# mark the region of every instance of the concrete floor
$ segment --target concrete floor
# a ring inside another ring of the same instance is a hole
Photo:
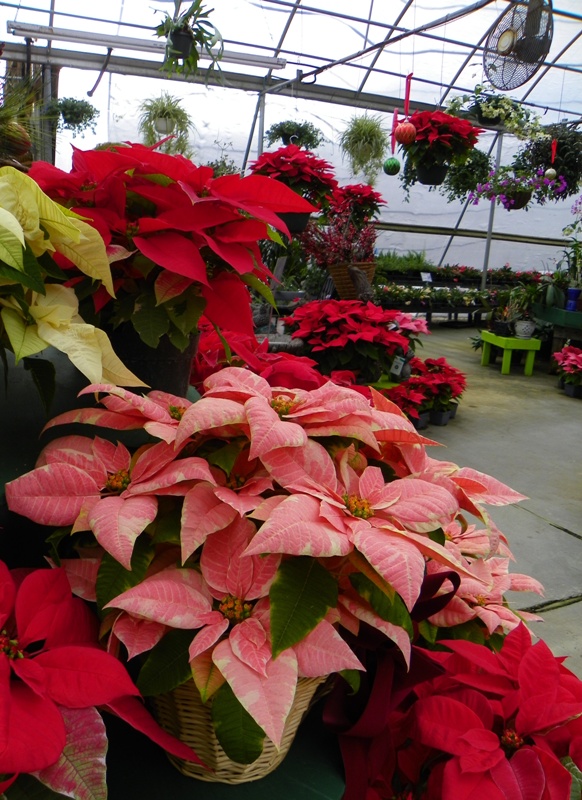
[[[515,608],[534,610],[543,617],[544,622],[531,625],[534,632],[548,643],[556,655],[567,656],[566,666],[582,678],[582,466],[582,400],[567,397],[558,387],[556,376],[549,374],[549,362],[537,356],[533,375],[525,378],[522,366],[512,365],[510,376],[501,376],[500,362],[483,368],[480,364],[480,351],[472,350],[471,339],[478,331],[470,327],[452,327],[436,320],[431,324],[431,336],[422,337],[423,345],[416,354],[423,358],[444,356],[451,364],[466,373],[468,386],[455,419],[445,427],[431,426],[423,433],[447,447],[431,452],[434,456],[488,473],[530,498],[516,505],[489,509],[495,522],[506,536],[515,558],[511,571],[525,573],[538,579],[545,586],[545,595],[511,593],[507,596]]]

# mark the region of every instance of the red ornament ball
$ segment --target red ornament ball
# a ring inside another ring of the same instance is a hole
[[[400,163],[398,159],[394,157],[390,157],[385,161],[383,165],[383,169],[384,173],[388,175],[393,176],[398,174],[400,170]]]
[[[398,143],[406,146],[411,144],[415,141],[416,135],[416,129],[411,122],[402,122],[397,125],[394,132],[395,139]]]

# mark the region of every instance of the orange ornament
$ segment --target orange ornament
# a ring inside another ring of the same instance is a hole
[[[395,139],[398,143],[406,146],[411,144],[415,141],[416,135],[416,129],[411,122],[402,122],[397,125],[394,132]]]

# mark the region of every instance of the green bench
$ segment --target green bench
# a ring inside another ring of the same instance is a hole
[[[492,345],[500,348],[503,352],[501,374],[506,375],[510,373],[512,355],[514,350],[523,350],[528,352],[525,361],[524,375],[531,376],[533,372],[535,354],[540,348],[541,344],[541,340],[533,338],[529,339],[522,339],[515,337],[511,337],[499,336],[485,330],[481,332],[481,336],[483,343],[481,365],[485,366],[489,365]]]

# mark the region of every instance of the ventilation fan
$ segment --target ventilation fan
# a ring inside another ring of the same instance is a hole
[[[520,86],[526,82],[536,73],[550,49],[553,32],[552,9],[552,0],[516,0],[496,21],[489,32],[484,49],[483,60],[484,70],[488,80],[494,87],[503,90],[509,90]]]

